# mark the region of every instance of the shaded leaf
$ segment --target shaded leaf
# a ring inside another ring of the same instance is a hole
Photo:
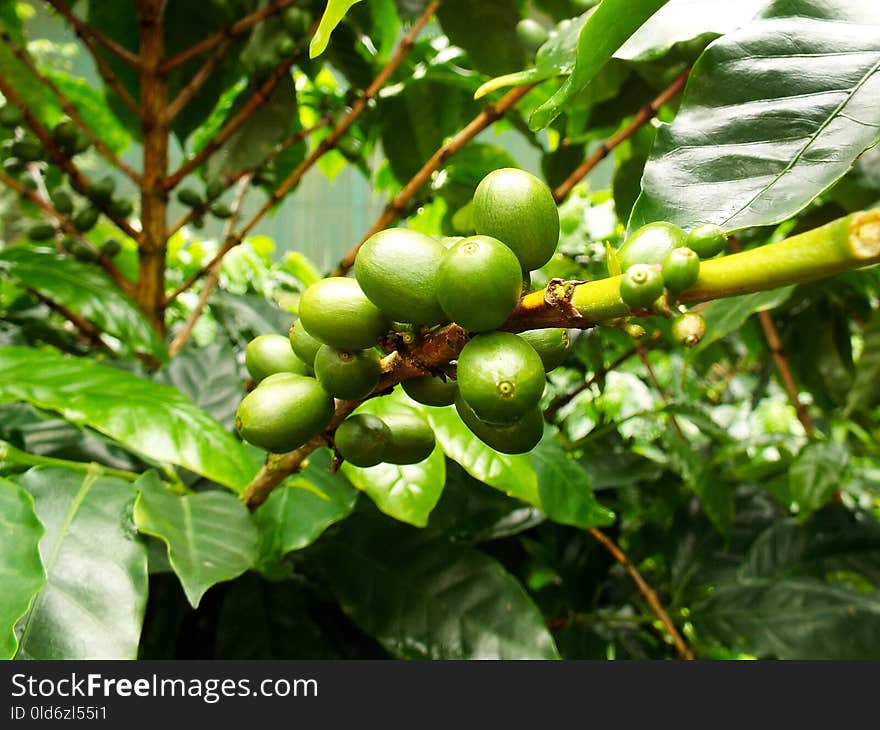
[[[862,352],[857,364],[855,378],[847,397],[846,408],[847,414],[860,413],[868,413],[880,400],[880,311],[873,314],[863,332],[864,343]]]
[[[492,559],[474,549],[454,544],[431,531],[414,529],[388,520],[360,515],[341,524],[339,533],[315,546],[317,559],[340,605],[362,629],[377,639],[386,649],[399,658],[422,659],[557,659],[557,650],[540,613],[518,581]]]
[[[630,229],[655,220],[665,220],[687,227],[710,221],[729,231],[778,223],[800,212],[818,195],[844,175],[863,152],[875,144],[880,126],[880,110],[874,102],[880,86],[880,11],[872,0],[830,3],[825,0],[782,0],[772,3],[764,18],[713,42],[693,68],[680,110],[674,122],[660,127],[654,152],[646,167],[640,196],[630,218]]]
[[[0,271],[97,325],[100,330],[116,337],[133,351],[150,354],[162,359],[168,359],[164,345],[140,311],[119,289],[103,270],[95,266],[82,263],[70,256],[63,256],[50,249],[15,246],[0,251]]]
[[[135,494],[133,485],[124,481],[56,468],[37,467],[24,474],[18,482],[33,496],[37,516],[47,530],[40,543],[40,551],[48,579],[22,621],[17,659],[133,659],[136,655],[147,598],[147,552],[145,544],[136,535],[131,524],[131,507]]]
[[[178,577],[191,605],[197,608],[205,592],[215,584],[235,578],[253,565],[257,555],[257,531],[254,521],[247,508],[234,496],[226,492],[213,491],[183,496],[172,494],[160,482],[153,471],[136,482],[139,493],[134,506],[134,522],[139,532],[162,540],[166,544],[170,565]]]
[[[17,347],[0,348],[0,369],[5,377],[0,383],[0,402],[26,401],[37,407],[57,412],[74,424],[88,426],[115,439],[132,451],[160,462],[179,465],[237,491],[247,484],[258,468],[241,443],[212,418],[177,390],[89,360],[68,358],[49,352]]]
[[[502,74],[522,67],[525,59],[521,44],[516,36],[516,25],[520,17],[516,0],[494,0],[475,3],[468,0],[444,0],[437,13],[442,28],[452,43],[464,49],[476,69],[491,74]]]
[[[39,545],[45,530],[36,515],[33,499],[29,493],[13,482],[0,478],[0,561],[0,642],[0,659],[11,659],[16,653],[18,642],[14,630],[17,623],[28,610],[34,597],[46,582],[46,576],[40,556]]]
[[[709,302],[700,312],[706,323],[706,334],[693,351],[699,353],[710,345],[734,332],[739,331],[748,319],[757,312],[771,310],[786,302],[792,294],[794,287],[783,287],[783,288],[760,292]]]
[[[844,447],[834,442],[816,442],[804,447],[789,469],[789,499],[798,506],[800,512],[807,514],[825,505],[842,485],[842,481],[849,459],[849,454]]]

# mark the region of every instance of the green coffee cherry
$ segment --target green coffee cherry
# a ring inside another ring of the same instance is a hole
[[[290,329],[289,334],[289,340],[291,347],[296,355],[312,369],[314,369],[314,364],[317,353],[323,345],[323,343],[308,333],[298,320]]]
[[[92,143],[91,140],[86,133],[81,130],[77,130],[77,136],[76,143],[73,150],[73,154],[79,154],[84,152],[90,148]]]
[[[370,394],[378,384],[381,376],[380,356],[375,349],[356,351],[339,350],[324,344],[317,353],[314,364],[315,377],[326,392],[341,400],[360,400]]]
[[[33,241],[45,241],[51,239],[55,234],[55,229],[53,225],[49,223],[37,223],[29,228],[27,234],[29,239]]]
[[[347,418],[337,429],[334,438],[334,445],[341,456],[354,466],[365,468],[377,465],[384,460],[385,453],[392,437],[391,431],[387,424],[376,416],[369,414],[356,414]]]
[[[63,150],[73,150],[76,146],[78,134],[78,128],[70,119],[63,119],[56,124],[52,130],[52,138],[56,145]]]
[[[50,195],[50,199],[53,205],[58,212],[66,215],[71,213],[74,207],[73,200],[69,193],[61,189],[55,189]]]
[[[208,200],[213,200],[222,195],[225,190],[225,186],[222,180],[214,177],[206,186],[205,191],[205,195]]]
[[[620,296],[624,303],[631,309],[647,309],[663,294],[664,282],[661,273],[656,269],[646,264],[634,264],[623,274],[620,286]]]
[[[98,251],[85,242],[80,240],[74,239],[70,251],[76,259],[85,263],[95,263],[99,258]]]
[[[113,215],[120,218],[127,218],[133,213],[133,205],[130,200],[123,198],[115,198],[109,203],[108,210]]]
[[[451,379],[443,380],[438,377],[429,375],[409,379],[403,382],[402,386],[405,393],[416,402],[426,405],[436,407],[448,406],[454,403],[458,390],[457,382]]]
[[[549,35],[546,29],[539,23],[531,18],[526,18],[519,21],[516,27],[516,33],[519,40],[525,49],[531,52],[537,51],[548,39]]]
[[[309,12],[298,7],[290,7],[284,12],[283,19],[284,27],[295,39],[304,36],[309,30],[312,23],[312,18]]]
[[[387,446],[382,460],[387,463],[401,465],[418,463],[428,458],[435,448],[435,436],[429,425],[420,417],[414,414],[393,414],[386,416],[382,419],[391,431],[391,439]]]
[[[276,54],[283,58],[290,56],[296,50],[296,45],[293,39],[288,36],[282,36],[276,41],[275,48]]]
[[[25,137],[13,142],[11,150],[14,155],[24,162],[32,162],[42,159],[44,153],[44,149],[41,143],[37,139],[30,137]]]
[[[661,273],[666,288],[671,294],[676,295],[693,285],[699,277],[700,265],[700,259],[696,252],[687,247],[677,247],[668,254],[662,264]]]
[[[101,204],[105,204],[109,203],[115,190],[116,184],[114,179],[110,176],[105,176],[99,180],[91,183],[88,189],[88,197],[97,203]]]
[[[210,211],[213,216],[220,219],[227,219],[233,216],[233,210],[225,203],[219,202],[212,205],[211,204]]]
[[[3,107],[0,107],[0,125],[9,128],[13,128],[20,125],[24,122],[24,115],[22,110],[10,103],[6,103]]]
[[[723,230],[719,226],[712,224],[702,224],[691,230],[686,239],[685,245],[695,251],[701,259],[705,259],[713,257],[725,250],[727,246],[727,237]]]
[[[100,215],[98,209],[92,206],[87,206],[75,214],[72,219],[72,223],[74,227],[78,232],[83,233],[92,229],[96,224]]]
[[[9,157],[3,161],[3,168],[5,172],[12,175],[16,175],[24,170],[25,165],[23,161],[16,157]]]
[[[102,255],[108,258],[114,258],[121,250],[121,243],[115,238],[112,237],[105,240],[100,249]]]
[[[672,335],[676,341],[688,347],[692,347],[699,343],[705,335],[706,329],[706,324],[704,319],[700,314],[689,312],[678,316],[672,323]]]
[[[184,187],[179,190],[177,194],[177,199],[184,205],[194,208],[200,207],[204,205],[204,200],[198,192],[189,187]]]

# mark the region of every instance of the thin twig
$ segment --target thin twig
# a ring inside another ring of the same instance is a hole
[[[592,376],[587,379],[573,390],[558,397],[550,403],[544,414],[546,420],[552,420],[559,411],[579,395],[607,376],[610,372],[615,370],[626,361],[639,353],[639,349],[649,347],[660,340],[662,336],[661,331],[656,331],[644,343],[640,343],[625,352],[609,364],[595,371]]]
[[[87,124],[83,119],[74,105],[66,96],[53,80],[40,71],[28,53],[16,43],[8,33],[0,31],[0,37],[11,49],[16,56],[34,75],[38,80],[50,90],[57,99],[62,109],[69,118],[84,132],[96,149],[113,167],[117,168],[138,185],[140,182],[140,175],[132,168],[119,158]]]
[[[106,342],[101,338],[99,329],[86,319],[63,305],[53,300],[34,289],[30,289],[31,293],[50,308],[58,313],[74,325],[74,326],[89,343],[93,347],[97,347],[112,352],[112,350]]]
[[[161,72],[166,73],[196,56],[210,49],[225,40],[230,41],[245,32],[257,23],[277,13],[296,2],[296,0],[275,0],[262,8],[240,19],[228,27],[205,38],[192,46],[165,60],[160,67]]]
[[[101,45],[107,50],[121,59],[134,68],[139,68],[141,64],[140,56],[125,48],[90,25],[78,18],[62,0],[48,0],[55,10],[61,14],[74,28],[77,34],[85,41],[84,35]]]
[[[589,528],[589,532],[628,572],[638,589],[666,630],[682,659],[689,660],[695,659],[693,653],[684,640],[660,602],[655,591],[644,579],[634,564],[618,545],[604,533],[596,528]]]
[[[310,127],[301,129],[287,137],[276,145],[267,157],[259,166],[275,158],[291,146],[311,135],[314,132],[330,124],[331,120],[330,115],[326,115]],[[200,215],[205,212],[205,208],[190,208],[168,229],[167,236],[169,238]],[[245,176],[252,177],[256,167],[239,170],[224,177],[225,185],[224,192]],[[207,273],[207,267],[203,267],[187,285],[182,290],[169,296],[167,303],[171,302],[181,293],[189,288],[199,279]]]
[[[664,90],[653,100],[641,108],[627,125],[597,148],[580,166],[573,171],[565,181],[558,186],[554,192],[554,198],[558,204],[564,200],[575,186],[583,179],[620,144],[634,135],[636,131],[649,122],[659,111],[668,102],[683,89],[686,84],[690,69],[683,72]]]
[[[232,43],[228,40],[219,45],[199,70],[181,90],[169,106],[166,113],[166,120],[170,123],[192,100],[211,76],[225,56]]]
[[[166,178],[164,184],[165,190],[170,190],[180,183],[184,178],[199,167],[206,161],[242,127],[255,111],[267,103],[275,89],[295,61],[297,56],[292,56],[277,67],[260,84],[249,99],[202,149],[180,167],[177,171]]]
[[[810,439],[814,436],[815,428],[811,418],[805,406],[801,401],[791,368],[776,327],[769,312],[763,310],[758,312],[759,321],[769,348],[772,354],[777,371],[784,388],[800,422],[806,434]],[[730,246],[732,251],[738,253],[743,249],[740,243],[736,238],[730,238]]]
[[[49,133],[15,89],[6,76],[0,74],[0,90],[8,100],[22,111],[27,126],[41,142],[52,162],[64,171],[68,176],[73,187],[83,194],[87,195],[90,186],[90,182],[77,167],[70,158],[59,149]],[[111,213],[106,206],[102,206],[101,210],[119,229],[132,238],[137,238],[139,234],[125,219]]]
[[[40,197],[37,193],[3,172],[0,172],[0,183],[17,192],[58,222],[65,232],[83,242],[99,254],[98,263],[124,292],[130,295],[133,290],[132,285],[115,266],[110,258],[102,254],[76,230],[69,219],[58,211],[48,202]]]
[[[105,83],[113,89],[125,105],[137,116],[139,112],[138,105],[123,86],[119,78],[112,70],[95,45],[94,41],[99,39],[94,36],[95,31],[76,17],[62,0],[48,0],[52,6],[72,24],[78,36],[93,58],[98,71]]]
[[[419,33],[440,5],[440,0],[435,0],[428,5],[407,34],[400,42],[391,57],[367,89],[354,103],[349,112],[311,154],[296,167],[269,197],[262,207],[254,214],[235,237],[241,241],[277,202],[302,179],[304,175],[326,152],[333,149],[371,101],[378,93],[411,50]]]
[[[329,276],[344,276],[353,265],[358,251],[365,241],[374,234],[386,228],[396,219],[405,214],[407,204],[430,178],[434,172],[482,131],[499,119],[527,93],[535,84],[530,84],[513,88],[497,102],[486,106],[471,122],[439,149],[434,154],[389,203],[358,244],[347,253]]]
[[[218,259],[208,274],[197,303],[180,331],[175,337],[169,347],[169,354],[173,357],[181,351],[191,335],[196,323],[203,313],[211,294],[219,282],[222,260]],[[224,228],[223,239],[226,240],[230,235],[235,225],[251,181],[248,175],[239,180],[236,196],[231,207],[233,214],[228,218]]]

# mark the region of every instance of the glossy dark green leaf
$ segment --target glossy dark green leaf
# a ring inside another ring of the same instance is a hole
[[[571,73],[556,93],[533,112],[529,121],[530,128],[536,130],[545,128],[563,111],[568,103],[589,84],[604,65],[632,34],[648,20],[668,0],[604,0],[587,18],[579,34],[575,64]]]
[[[347,462],[342,465],[342,472],[354,486],[365,493],[382,511],[398,520],[421,527],[427,525],[428,517],[441,495],[445,481],[445,459],[439,444],[427,459],[416,464],[400,465],[383,463],[369,468],[356,467]],[[395,391],[393,395],[369,400],[360,407],[357,412],[371,413],[381,418],[384,414],[410,412],[426,417],[426,408],[409,400]]]
[[[139,491],[134,507],[134,522],[139,532],[162,540],[167,546],[169,562],[178,577],[191,605],[197,608],[205,592],[212,586],[239,576],[253,565],[257,556],[257,530],[253,518],[244,504],[228,492],[212,491],[183,496],[173,494],[162,485],[153,472],[144,476],[136,485]]]
[[[462,421],[453,406],[442,408],[430,408],[428,412],[429,422],[441,447],[448,457],[462,466],[467,472],[480,481],[501,491],[508,495],[540,508],[541,502],[537,474],[528,454],[513,455],[501,454],[485,444],[472,434]]]
[[[330,460],[329,452],[325,449],[314,453],[309,458],[307,467],[302,472],[287,479],[273,491],[269,498],[254,514],[259,534],[259,552],[258,567],[262,570],[273,570],[287,553],[303,548],[315,541],[329,526],[347,517],[354,507],[358,492],[341,473],[332,474],[329,470]]]
[[[847,450],[836,442],[828,441],[808,444],[800,453],[789,469],[789,497],[802,513],[807,514],[825,505],[842,486],[849,457]]]
[[[342,523],[340,532],[316,545],[317,559],[336,598],[356,623],[397,657],[412,659],[551,659],[559,656],[542,616],[521,585],[495,561],[476,550],[449,542],[446,538],[427,530],[418,530],[384,519],[362,515]]]
[[[156,374],[156,381],[176,387],[228,429],[233,428],[235,411],[244,393],[244,381],[240,374],[234,353],[227,343],[219,341],[202,348],[189,347],[178,354]]]
[[[614,513],[600,504],[593,495],[589,473],[565,452],[560,445],[558,435],[548,430],[539,444],[529,455],[538,477],[540,506],[550,519],[556,522],[586,529],[591,527],[606,526],[614,522]]]
[[[825,0],[779,0],[770,5],[765,17],[715,41],[695,64],[676,121],[659,129],[656,147],[646,167],[640,197],[630,218],[630,229],[654,220],[667,220],[685,227],[711,221],[729,231],[778,223],[800,212],[818,195],[844,175],[861,153],[877,142],[880,112],[874,101],[880,88],[880,8],[871,0],[832,2]]]
[[[482,72],[495,75],[511,72],[522,67],[525,59],[523,51],[516,34],[516,25],[520,17],[515,0],[487,0],[478,4],[465,0],[444,0],[438,11],[437,16],[444,31],[452,43],[464,49],[474,66]]]
[[[694,349],[695,354],[700,352],[719,340],[739,330],[750,317],[757,312],[771,310],[786,302],[790,297],[794,289],[792,286],[778,289],[713,301],[706,305],[700,312],[706,323],[706,335]]]
[[[48,579],[21,623],[17,659],[135,659],[147,598],[147,551],[144,543],[136,534],[130,519],[135,490],[130,482],[57,468],[38,467],[25,473],[18,481],[33,496],[37,516],[47,530],[39,546]]]
[[[45,584],[46,576],[40,554],[39,545],[45,531],[36,514],[32,496],[19,485],[0,477],[0,570],[0,656],[3,660],[10,659],[15,655],[18,643],[14,630],[17,623],[28,610],[34,597]]]
[[[118,441],[130,450],[149,459],[181,466],[237,491],[246,485],[258,468],[248,452],[237,439],[178,390],[87,359],[67,358],[50,352],[17,347],[0,348],[0,370],[5,374],[0,386],[0,402],[26,401],[37,407],[57,412],[72,423],[88,426]]]
[[[0,271],[95,324],[100,330],[116,337],[133,352],[147,353],[162,359],[167,359],[164,345],[140,311],[118,288],[105,272],[98,267],[82,263],[70,256],[63,256],[50,249],[15,246],[0,251]]]
[[[321,18],[319,25],[309,45],[309,58],[315,58],[323,53],[329,43],[332,32],[345,16],[349,9],[360,0],[328,0],[324,13]]]

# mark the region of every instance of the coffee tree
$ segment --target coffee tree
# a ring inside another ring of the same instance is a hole
[[[213,0],[207,4],[159,0],[35,1],[0,4],[2,246],[0,250],[0,647],[7,658],[604,658],[877,657],[880,653],[880,524],[880,429],[880,219],[876,145],[880,126],[880,10],[870,0],[753,0],[721,6],[706,0],[403,1]],[[389,200],[370,230],[332,253],[338,263],[326,272],[283,239],[279,255],[259,227],[311,175],[333,176],[350,164]],[[99,88],[71,70],[70,55],[92,64]],[[37,27],[63,27],[69,45],[38,37]]]

